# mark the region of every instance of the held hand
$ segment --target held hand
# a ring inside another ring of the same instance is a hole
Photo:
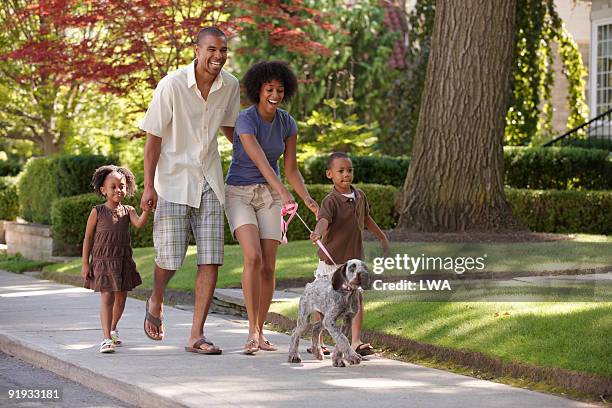
[[[316,233],[317,232],[312,232],[310,235],[310,240],[314,243],[312,244],[316,244],[316,241],[320,239],[322,239],[321,238],[320,234]]]
[[[155,211],[158,199],[157,193],[153,187],[145,187],[140,203],[140,207],[142,211]]]
[[[312,197],[308,196],[304,200],[305,205],[315,214],[316,219],[318,219],[319,206],[318,204]]]
[[[280,193],[282,204],[282,206],[284,206],[288,204],[293,204],[295,203],[295,199],[294,198],[289,191],[285,188],[280,192]]]

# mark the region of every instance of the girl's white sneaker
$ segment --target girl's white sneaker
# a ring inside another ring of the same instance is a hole
[[[111,338],[115,347],[119,347],[122,346],[122,342],[119,338],[119,334],[118,330],[115,330],[110,332]]]
[[[101,341],[99,352],[102,353],[113,353],[116,351],[115,350],[112,339],[103,339],[102,343]]]

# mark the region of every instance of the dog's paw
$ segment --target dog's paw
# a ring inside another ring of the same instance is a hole
[[[338,359],[333,361],[333,367],[347,367],[342,359]]]
[[[350,353],[346,358],[347,361],[352,365],[360,364],[361,360],[361,356],[355,353]]]
[[[300,358],[299,354],[293,354],[288,356],[288,362],[291,363],[301,363],[301,356]]]

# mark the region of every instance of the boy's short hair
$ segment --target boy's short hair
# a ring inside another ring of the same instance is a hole
[[[334,152],[330,154],[327,161],[327,169],[330,170],[331,170],[331,165],[335,159],[342,158],[350,160],[350,158],[346,153],[342,152]]]

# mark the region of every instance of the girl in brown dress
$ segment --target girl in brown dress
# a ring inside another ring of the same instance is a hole
[[[122,200],[127,196],[132,196],[136,188],[133,174],[127,168],[110,165],[99,167],[94,173],[92,183],[94,190],[106,199],[106,203],[98,205],[91,210],[87,223],[83,245],[83,262],[81,274],[84,279],[85,287],[101,293],[100,316],[104,337],[100,345],[99,353],[111,353],[122,343],[118,335],[117,326],[124,309],[128,291],[141,284],[141,278],[132,257],[129,228],[130,222],[137,228],[145,226],[150,210],[144,211],[139,217],[133,207],[121,204]]]

